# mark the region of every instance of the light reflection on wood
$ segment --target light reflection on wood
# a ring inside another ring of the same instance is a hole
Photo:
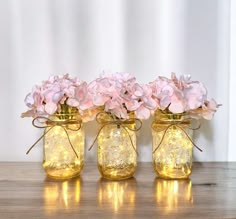
[[[59,181],[48,179],[45,180],[43,195],[44,199],[44,209],[46,214],[48,215],[52,215],[57,213],[61,211],[68,211],[73,208],[79,206],[81,195],[81,179],[79,178],[75,178],[77,179],[73,179],[64,181]]]
[[[114,181],[106,180],[101,178],[98,183],[98,200],[99,204],[101,207],[108,206],[116,213],[122,209],[124,207],[130,209],[132,212],[135,206],[136,196],[136,179],[134,178],[129,179],[120,181]]]
[[[179,206],[191,206],[193,203],[192,187],[192,183],[190,179],[186,180],[168,180],[164,179],[156,178],[154,182],[156,200],[157,204],[163,207],[163,211],[166,213],[169,213],[174,211],[178,209]]]

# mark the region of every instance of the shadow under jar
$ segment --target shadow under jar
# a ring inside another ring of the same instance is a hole
[[[187,114],[167,114],[159,110],[155,112],[155,116],[154,121],[152,125],[153,147],[153,163],[154,169],[159,177],[169,179],[184,179],[188,178],[192,171],[193,148],[192,139],[193,130],[190,129],[191,121],[187,116]]]
[[[127,124],[124,119],[124,123],[118,124],[120,120],[107,113],[103,113],[100,117],[101,128],[98,137],[98,168],[100,172],[102,177],[113,180],[119,180],[126,179],[132,177],[136,169],[137,163],[136,140],[136,132],[129,129],[135,129],[135,119]]]
[[[46,173],[50,178],[61,179],[68,179],[80,175],[83,168],[84,162],[84,144],[85,138],[83,126],[80,115],[75,108],[68,107],[60,112],[62,113],[57,113],[49,117],[49,122],[53,123],[53,126],[48,125],[48,126],[45,130],[44,142],[43,161],[43,166]]]

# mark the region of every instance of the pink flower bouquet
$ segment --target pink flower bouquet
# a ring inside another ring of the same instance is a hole
[[[102,108],[104,111],[113,115],[119,119],[129,119],[129,113],[133,112],[138,119],[148,119],[152,111],[156,108],[157,104],[152,95],[152,88],[148,85],[142,84],[138,84],[135,77],[127,73],[121,73],[107,74],[103,73],[100,77],[93,81],[88,85],[89,95],[92,99],[93,106]]]
[[[173,72],[170,79],[163,77],[159,77],[154,81],[149,84],[152,89],[153,97],[157,104],[157,108],[164,112],[176,114],[188,112],[189,116],[196,119],[203,118],[208,120],[212,119],[213,116],[219,106],[214,99],[207,99],[207,90],[201,82],[197,81],[192,81],[190,75],[183,75],[178,78],[176,76]]]
[[[91,101],[88,99],[87,92],[88,94],[87,87],[87,83],[79,80],[77,77],[73,78],[68,74],[58,76],[51,76],[47,81],[43,81],[41,85],[35,85],[30,93],[26,96],[25,100],[25,104],[29,107],[29,110],[23,113],[22,112],[22,117],[28,117],[47,116],[52,115],[56,113],[60,113],[64,109],[78,111],[83,115],[84,110],[88,110],[91,105]]]

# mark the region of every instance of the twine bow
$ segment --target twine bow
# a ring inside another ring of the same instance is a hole
[[[201,124],[199,122],[196,128],[190,126],[190,121],[167,121],[169,122],[161,121],[157,122],[160,124],[164,124],[169,125],[166,128],[159,130],[156,129],[155,124],[155,120],[152,124],[152,129],[156,132],[160,132],[164,131],[160,142],[153,152],[154,153],[155,153],[162,143],[167,132],[171,127],[176,127],[183,131],[188,139],[189,139],[193,146],[197,148],[198,150],[202,152],[202,149],[197,146],[193,141],[186,131],[181,127],[182,124],[189,125],[188,128],[189,129],[194,130],[198,130],[200,128]]]
[[[58,126],[62,128],[65,132],[67,136],[68,141],[71,147],[77,158],[78,158],[78,155],[74,148],[74,147],[70,139],[67,129],[71,130],[72,131],[76,131],[80,130],[82,120],[78,119],[70,119],[55,121],[43,116],[39,116],[35,118],[34,118],[32,122],[32,125],[37,128],[43,129],[48,128],[41,137],[38,138],[34,144],[30,147],[26,153],[26,154],[30,154],[29,153],[40,140],[49,132],[55,127]],[[72,128],[68,125],[77,125],[77,127],[76,128]]]
[[[136,118],[124,119],[119,119],[112,117],[107,117],[107,113],[103,112],[101,112],[97,114],[96,119],[97,123],[101,124],[102,125],[98,132],[93,142],[89,148],[88,150],[90,151],[93,147],[99,136],[101,132],[106,126],[111,125],[117,125],[118,128],[122,128],[128,134],[132,147],[136,153],[138,156],[138,154],[137,150],[136,150],[131,137],[128,130],[136,132],[140,130],[142,126],[142,124],[141,120]],[[135,128],[130,127],[129,125],[134,124],[135,122],[136,124]]]

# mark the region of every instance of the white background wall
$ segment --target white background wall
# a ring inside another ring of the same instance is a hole
[[[236,90],[236,41],[236,1],[232,0],[231,3],[231,8],[230,31],[230,75],[229,79],[230,83],[229,108],[230,109],[229,116],[229,135],[228,160],[232,161],[236,161],[236,150],[235,143],[236,117],[235,108],[236,110],[236,97],[235,99]]]
[[[233,146],[234,142],[233,138],[235,127],[235,102],[233,97],[235,89],[235,68],[232,57],[236,58],[235,51],[235,23],[231,23],[233,7],[235,12],[235,1],[223,0],[148,0],[112,0],[43,0],[39,1],[33,0],[0,0],[0,92],[1,96],[0,119],[1,123],[0,142],[0,161],[40,161],[42,157],[42,142],[27,156],[25,155],[26,149],[40,136],[41,131],[31,126],[31,119],[20,119],[20,113],[26,110],[23,100],[33,85],[39,83],[51,74],[70,73],[84,80],[93,80],[102,70],[122,71],[134,74],[140,82],[145,83],[154,79],[160,74],[170,76],[171,71],[179,74],[188,73],[192,74],[193,79],[202,81],[208,88],[210,95],[223,104],[212,121],[203,123],[201,129],[195,133],[195,142],[204,150],[203,154],[195,150],[195,159],[201,161],[219,161],[236,160],[236,152]],[[143,161],[151,161],[151,143],[150,126],[151,120],[144,122],[142,131],[138,133],[139,153],[139,159]],[[97,127],[95,121],[85,125],[87,136],[87,149],[95,135]],[[86,154],[87,160],[96,160],[96,148]]]

